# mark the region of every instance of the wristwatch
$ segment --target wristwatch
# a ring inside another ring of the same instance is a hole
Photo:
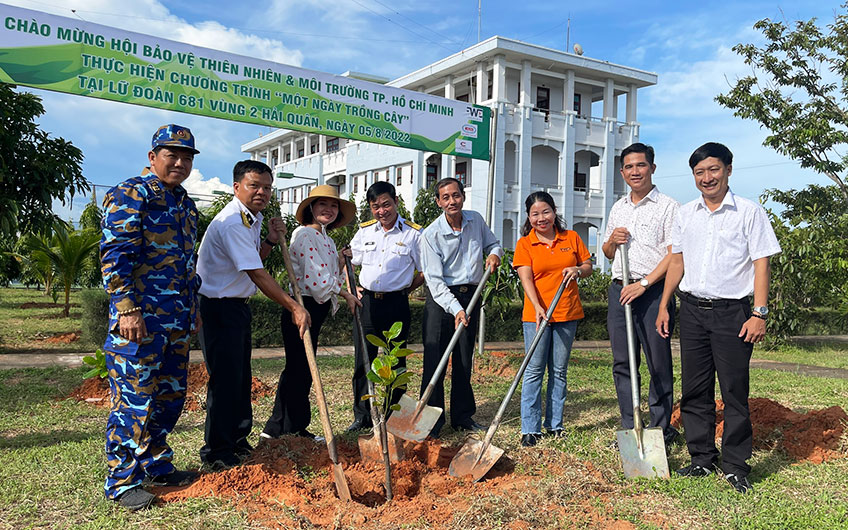
[[[754,312],[753,316],[764,319],[767,315],[769,311],[767,307],[768,306],[756,306],[752,308],[753,313]]]
[[[639,283],[643,288],[647,289],[650,285],[650,283],[646,277],[643,277],[639,282]]]

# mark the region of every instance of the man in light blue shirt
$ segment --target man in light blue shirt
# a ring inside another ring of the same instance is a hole
[[[444,212],[422,232],[420,245],[423,272],[428,288],[422,327],[424,348],[422,386],[422,393],[428,384],[457,326],[462,325],[476,330],[479,314],[479,306],[468,315],[465,310],[487,266],[493,272],[499,265],[503,251],[498,240],[478,212],[461,210],[465,199],[464,187],[456,178],[446,178],[439,181],[435,186],[436,202]],[[456,430],[486,430],[473,419],[476,406],[470,379],[475,333],[466,331],[459,340],[452,354],[451,425]],[[444,409],[444,374],[442,374],[427,404]],[[434,438],[438,437],[445,420],[443,413],[430,434]]]

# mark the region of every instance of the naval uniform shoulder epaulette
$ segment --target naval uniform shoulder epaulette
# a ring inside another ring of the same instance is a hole
[[[422,227],[420,225],[413,222],[405,219],[404,224],[418,231],[420,231]]]
[[[360,228],[364,228],[372,225],[378,222],[377,221],[376,219],[371,219],[371,220],[361,223],[360,224]]]

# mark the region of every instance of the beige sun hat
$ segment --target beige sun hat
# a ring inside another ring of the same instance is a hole
[[[308,197],[303,200],[299,205],[295,214],[296,218],[301,224],[305,224],[303,220],[304,211],[315,201],[320,198],[329,198],[336,199],[339,203],[339,214],[336,220],[332,225],[334,227],[342,227],[347,225],[356,218],[356,207],[354,203],[340,198],[337,190],[334,186],[326,185],[319,185],[311,190]]]

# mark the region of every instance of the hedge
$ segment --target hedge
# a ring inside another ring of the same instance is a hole
[[[281,307],[261,294],[250,299],[250,305],[253,317],[253,347],[276,347],[282,344],[279,324]],[[101,346],[105,340],[108,315],[108,297],[103,290],[86,290],[81,293],[82,317],[82,339],[92,346]],[[496,319],[489,315],[486,328],[486,341],[523,341],[521,318],[522,305],[513,303],[508,309],[507,314],[501,318]],[[585,318],[579,322],[576,340],[608,340],[606,325],[607,304],[602,302],[588,302],[583,304]],[[321,346],[352,345],[352,317],[343,303],[337,313],[326,320],[319,339]],[[802,334],[837,334],[848,333],[848,321],[835,310],[822,309],[813,313],[804,327]],[[411,339],[413,343],[421,343],[424,301],[411,300]],[[192,347],[198,347],[195,341]]]

